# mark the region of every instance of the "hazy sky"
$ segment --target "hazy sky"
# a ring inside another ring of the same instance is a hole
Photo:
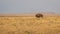
[[[52,11],[50,12],[60,13],[60,0],[0,0],[0,14],[18,14],[29,13],[40,12],[41,11],[48,12]]]

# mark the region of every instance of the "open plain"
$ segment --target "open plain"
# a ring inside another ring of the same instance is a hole
[[[0,16],[0,34],[60,34],[60,15],[44,15],[43,13],[43,18],[37,18],[34,16]]]

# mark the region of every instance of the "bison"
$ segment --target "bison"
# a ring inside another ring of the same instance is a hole
[[[39,13],[35,15],[35,17],[40,18],[44,17],[42,16],[44,15]]]

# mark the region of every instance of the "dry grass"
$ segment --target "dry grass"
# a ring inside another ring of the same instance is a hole
[[[21,16],[10,17],[12,16],[9,17],[5,16],[7,17],[2,17],[1,15],[0,20],[0,34],[60,34],[60,16],[45,16],[42,18],[37,19],[36,17],[31,17],[33,16],[29,17],[31,16],[26,17],[24,16],[25,17]]]

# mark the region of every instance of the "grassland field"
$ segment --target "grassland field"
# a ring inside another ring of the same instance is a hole
[[[34,16],[0,16],[0,34],[60,34],[60,16],[55,16],[57,15],[53,16],[45,16],[42,18],[37,18]]]

